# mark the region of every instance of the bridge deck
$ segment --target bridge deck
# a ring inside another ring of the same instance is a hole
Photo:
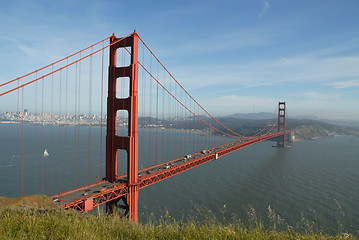
[[[217,159],[222,156],[255,143],[289,133],[288,131],[273,134],[248,140],[236,141],[199,152],[175,159],[143,169],[139,170],[139,175],[138,184],[140,189],[146,187],[155,183],[173,176],[209,161]],[[51,196],[53,200],[65,209],[72,208],[81,211],[88,211],[93,209],[93,207],[118,198],[128,193],[127,175],[120,175],[113,183],[106,181],[102,181],[79,188]]]

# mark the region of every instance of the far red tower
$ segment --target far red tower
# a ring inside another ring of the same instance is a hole
[[[278,107],[278,124],[277,122],[278,128],[278,132],[285,132],[286,130],[286,106],[285,102],[279,102]],[[285,147],[285,141],[286,135],[284,134],[282,135],[277,137],[277,147]]]

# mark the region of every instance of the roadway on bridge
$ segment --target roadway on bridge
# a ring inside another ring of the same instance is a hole
[[[258,142],[273,138],[287,133],[281,132],[246,140],[239,140],[209,149],[207,149],[159,164],[146,168],[142,169],[138,171],[138,182],[139,188],[143,188],[187,170],[212,160],[218,159],[222,156],[242,148],[249,146]],[[128,194],[127,175],[122,175],[117,178],[115,182],[109,182],[105,180],[88,185],[52,196],[52,199],[60,206],[66,209],[71,208],[81,211],[90,211],[94,207],[122,196]]]

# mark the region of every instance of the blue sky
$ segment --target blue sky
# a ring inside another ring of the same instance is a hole
[[[289,116],[304,115],[315,115],[321,118],[352,120],[359,120],[359,0],[287,0],[185,1],[119,1],[63,0],[59,1],[7,0],[0,0],[0,83],[10,80],[65,56],[104,38],[114,33],[118,36],[126,36],[135,29],[170,71],[180,82],[208,111],[217,116],[235,113],[274,111],[279,100],[287,102]]]

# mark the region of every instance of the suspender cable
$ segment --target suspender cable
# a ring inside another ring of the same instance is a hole
[[[142,116],[141,127],[141,133],[143,134],[142,137],[139,137],[140,143],[140,150],[141,154],[138,155],[142,157],[141,161],[146,167],[150,166],[146,158],[145,160],[144,144],[145,134],[144,135],[145,116],[146,112],[145,111],[145,89],[146,91],[145,84],[145,73],[142,68],[141,71],[142,72],[141,77],[142,86],[141,93],[141,102],[142,114],[138,116]],[[144,50],[144,46],[142,44],[142,62],[145,62]]]
[[[161,128],[162,140],[161,145],[162,147],[162,161],[164,161],[164,152],[165,150],[168,151],[168,148],[163,149],[165,147],[164,144],[164,139],[165,119],[164,113],[165,109],[165,94],[163,88],[161,92],[162,94],[162,127],[164,128]],[[166,82],[165,73],[164,71],[163,77],[164,85],[166,85]]]
[[[38,100],[37,101],[38,93],[38,84],[36,81],[35,86],[35,127],[35,161],[34,165],[36,166],[34,167],[35,173],[35,193],[38,193],[37,184],[38,179],[37,174],[37,167],[38,149],[37,129],[38,121],[38,112],[37,108]],[[36,74],[36,79],[37,77],[37,72]]]
[[[80,169],[79,171],[80,166],[79,161],[80,163],[80,129],[81,117],[80,119],[81,113],[81,71],[82,65],[80,60],[79,64],[79,68],[78,85],[78,125],[77,130],[78,132],[77,137],[78,135],[77,142],[78,140],[77,147],[78,147],[77,154],[77,172],[78,180],[77,184],[81,184],[81,179],[79,179],[80,175]],[[80,52],[80,56],[81,58],[81,54]]]
[[[50,154],[51,168],[50,173],[51,171],[51,194],[53,194],[53,158],[54,151],[53,150],[53,123],[54,119],[53,114],[53,100],[54,96],[53,92],[54,88],[54,76],[52,73],[51,78],[51,102],[50,119],[50,126],[51,130],[50,141]],[[53,67],[52,65],[52,69],[53,71]]]
[[[61,124],[62,114],[61,110],[62,106],[61,104],[62,98],[62,69],[60,72],[59,89],[59,113],[58,124],[59,128],[58,141],[59,156],[58,163],[59,161],[58,174],[58,178],[59,192],[61,192],[61,174],[62,170],[61,161],[62,152],[61,135]]]
[[[17,198],[19,195],[19,153],[20,155],[19,150],[19,89],[17,92],[17,152],[16,156],[17,160]],[[19,85],[19,80],[17,81],[18,83],[18,87]]]
[[[41,80],[42,84],[42,88],[41,90],[42,94],[42,98],[41,102],[42,106],[41,115],[41,120],[42,124],[41,131],[41,152],[44,151],[44,135],[43,137],[44,129],[44,79]],[[44,156],[45,155],[41,154],[41,192],[43,195],[44,191],[44,173],[43,169],[44,161]]]
[[[156,86],[156,113],[155,117],[156,115],[156,119],[155,122],[156,120],[155,135],[156,135],[155,138],[156,143],[155,143],[156,163],[157,165],[158,161],[158,103],[159,105],[158,99],[159,95],[158,97],[158,83]],[[158,66],[157,69],[157,78],[159,77],[158,74]]]
[[[150,129],[149,134],[149,160],[151,166],[152,164],[152,160],[151,162],[152,156],[151,157],[152,141],[151,143],[152,133],[151,127],[152,119],[152,82],[150,79],[149,84],[150,82],[149,87],[149,125]],[[152,72],[152,61],[150,58],[150,72]]]
[[[66,74],[65,83],[66,81],[65,90],[65,161],[64,178],[65,181],[64,184],[67,188],[67,156],[68,158],[67,149],[67,134],[68,126],[67,128],[68,122],[67,123],[68,119],[68,68],[66,68]],[[68,64],[68,60],[67,58],[67,62]]]
[[[75,88],[74,86],[75,94],[74,92],[75,98],[75,120],[74,118],[75,123],[74,130],[74,163],[74,187],[78,186],[77,185],[77,168],[76,170],[77,165],[76,163],[78,147],[77,144],[77,137],[78,119],[77,103],[78,95],[78,89],[77,91],[78,85],[78,65],[76,62],[75,75]]]
[[[24,89],[22,89],[22,99],[21,116],[21,196],[23,196],[23,145],[24,145],[23,141],[24,137],[23,133],[24,117]]]
[[[167,107],[166,112],[168,113],[166,117],[167,121],[166,129],[167,128],[169,129],[166,131],[166,135],[167,143],[169,142],[172,136],[171,132],[173,131],[171,127],[169,126],[170,124],[170,119],[172,115],[172,111],[170,99],[168,94],[167,97],[168,99],[166,100],[167,104]],[[172,151],[170,144],[167,148],[167,153],[166,158],[169,159],[170,159],[169,153]],[[170,91],[172,90],[171,87],[171,82],[169,82],[168,85]],[[163,91],[164,95],[165,97],[165,91]]]
[[[101,73],[101,105],[100,128],[100,165],[100,182],[102,179],[102,173],[103,155],[103,95],[104,77],[104,50],[102,50],[102,56]]]
[[[90,58],[89,77],[89,117],[88,137],[88,182],[90,185],[91,181],[91,134],[91,128],[92,110],[92,73],[93,61],[93,57],[91,54]],[[93,53],[93,49],[92,47],[92,51]]]

